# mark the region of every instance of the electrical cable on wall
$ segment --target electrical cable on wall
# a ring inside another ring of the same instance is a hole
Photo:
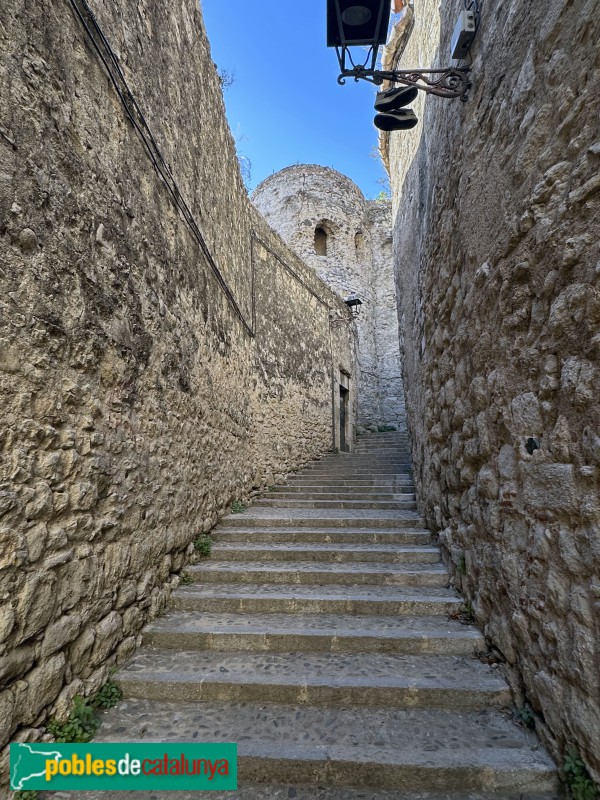
[[[186,202],[137,102],[130,89],[121,68],[117,57],[105,36],[94,14],[86,0],[69,0],[70,4],[85,30],[92,44],[104,66],[130,121],[141,138],[155,170],[165,185],[188,227],[203,253],[217,281],[233,310],[250,336],[255,335],[253,326],[249,325],[233,294],[225,278],[219,269],[189,206]]]

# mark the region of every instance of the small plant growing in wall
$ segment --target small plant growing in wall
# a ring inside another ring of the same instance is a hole
[[[192,577],[189,572],[188,572],[184,570],[180,574],[180,584],[185,586],[186,585],[190,585],[193,581]]]
[[[88,743],[94,736],[100,723],[95,710],[88,699],[79,696],[74,698],[73,709],[65,722],[60,722],[55,719],[50,720],[47,726],[47,730],[54,738],[57,743]]]
[[[243,503],[239,501],[235,500],[231,505],[231,512],[235,514],[244,512],[247,508],[247,506]]]
[[[206,534],[202,534],[196,538],[193,543],[194,545],[194,549],[197,555],[203,558],[209,557],[211,555],[212,545],[212,541],[210,537]]]
[[[599,794],[583,762],[577,753],[572,752],[566,755],[563,767],[567,784],[571,797],[575,800],[597,800]]]
[[[535,729],[536,722],[535,721],[535,716],[531,708],[527,705],[517,711],[517,716],[520,722],[527,728],[531,730]]]
[[[118,685],[113,681],[109,679],[104,685],[93,697],[91,703],[94,708],[105,710],[112,708],[120,702],[123,696],[122,691]]]
[[[21,790],[13,793],[13,800],[38,800],[39,795],[36,790]]]
[[[122,691],[116,683],[109,679],[98,692],[89,698],[78,696],[74,698],[72,711],[64,723],[52,718],[47,725],[47,730],[54,738],[57,743],[86,743],[92,740],[100,725],[98,710],[104,710],[114,707],[122,698]]]

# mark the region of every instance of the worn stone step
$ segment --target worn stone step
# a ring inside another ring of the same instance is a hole
[[[340,584],[353,585],[444,586],[448,580],[447,572],[441,564],[423,562],[411,563],[390,563],[352,562],[346,563],[299,561],[286,562],[266,561],[218,561],[212,560],[190,567],[187,572],[195,582],[220,582],[294,584]],[[439,552],[436,548],[435,555],[439,559]]]
[[[262,498],[253,502],[253,507],[286,508],[326,508],[356,510],[363,509],[387,510],[391,509],[404,510],[413,510],[417,507],[415,501],[409,500],[374,500],[368,499],[340,500],[273,498],[275,499]]]
[[[237,541],[242,542],[271,542],[276,543],[305,542],[326,543],[395,544],[413,544],[427,545],[431,543],[431,533],[424,529],[400,529],[396,531],[384,529],[345,528],[341,529],[329,528],[301,528],[297,530],[289,528],[243,528],[219,527],[213,531],[213,536],[217,542]]]
[[[508,686],[497,672],[473,658],[431,655],[423,656],[371,653],[259,653],[179,651],[151,648],[144,648],[121,673],[118,680],[125,697],[178,703],[215,701],[252,702],[267,698],[269,702],[284,703],[355,705],[473,710],[492,706],[501,707],[511,702]]]
[[[372,789],[335,788],[321,786],[268,784],[238,784],[239,788],[233,796],[231,792],[212,791],[209,796],[210,800],[267,800],[333,800],[563,800],[563,795],[557,792],[531,793],[504,793],[456,792],[416,793],[403,791],[400,797],[395,789],[391,791]],[[78,791],[76,800],[125,800],[125,793],[116,791],[86,792]],[[164,800],[198,800],[198,792],[177,792],[176,797],[170,798],[163,793]],[[161,800],[161,796],[153,792],[136,792],[136,800]],[[55,792],[44,795],[53,800],[74,800],[72,793]]]
[[[260,543],[217,543],[213,545],[212,556],[216,561],[255,562],[296,562],[296,566],[303,570],[306,564],[312,565],[316,562],[328,562],[328,564],[350,564],[355,562],[384,565],[388,563],[438,563],[442,557],[438,547],[385,544],[314,543],[271,543],[267,546]]]
[[[308,476],[343,477],[364,476],[370,478],[380,476],[396,476],[413,477],[410,469],[410,465],[379,465],[375,468],[371,468],[367,466],[354,466],[350,465],[341,467],[334,468],[319,464],[313,466],[304,468],[301,474]]]
[[[415,497],[414,493],[410,493],[387,491],[356,491],[330,490],[319,488],[308,489],[300,487],[281,487],[265,494],[259,499],[293,500],[323,500],[327,501],[336,500],[360,500],[406,502],[414,501]]]
[[[348,453],[341,456],[326,456],[313,462],[305,468],[308,468],[325,465],[330,466],[334,469],[355,465],[366,466],[376,466],[380,465],[391,466],[410,466],[410,456],[409,452],[395,451],[393,453],[385,454],[380,452],[371,454],[367,453]]]
[[[424,521],[418,514],[412,511],[360,509],[341,513],[339,509],[287,509],[253,507],[241,513],[228,515],[220,521],[220,526],[229,527],[284,527],[354,527],[377,528],[424,527]]]
[[[162,701],[127,700],[105,714],[103,725],[95,741],[183,741],[238,742],[239,780],[251,782],[303,784],[308,781],[314,785],[366,787],[402,791],[473,791],[552,792],[558,789],[555,766],[540,747],[537,739],[497,710],[471,711],[420,708],[412,709],[294,705],[270,703],[166,703]]]
[[[415,488],[413,484],[400,484],[390,483],[386,485],[377,485],[369,483],[340,481],[336,483],[332,482],[323,483],[319,481],[312,482],[298,479],[291,479],[287,484],[283,484],[274,491],[300,493],[309,493],[317,499],[321,493],[364,494],[391,494],[411,495],[415,500]]]
[[[358,616],[347,614],[304,614],[290,613],[268,614],[236,614],[178,611],[154,621],[144,629],[144,643],[154,647],[184,650],[230,650],[281,652],[361,652],[366,653],[385,652],[409,654],[472,655],[485,649],[485,640],[477,628],[459,624],[440,616]]]
[[[447,575],[440,579],[439,586],[421,586],[405,587],[397,586],[316,584],[296,585],[237,583],[215,583],[181,586],[171,595],[171,608],[175,610],[224,613],[260,613],[383,615],[429,616],[447,615],[459,609],[463,601],[451,590],[441,585],[442,580],[447,584]]]
[[[324,480],[315,477],[308,474],[297,473],[289,476],[286,483],[279,485],[283,487],[290,485],[300,485],[305,484],[311,486],[322,487],[326,491],[331,486],[343,486],[356,487],[363,486],[371,489],[372,487],[381,488],[387,490],[391,487],[395,490],[401,490],[406,486],[414,486],[412,476],[387,475],[379,477],[347,478],[342,478],[334,475]]]

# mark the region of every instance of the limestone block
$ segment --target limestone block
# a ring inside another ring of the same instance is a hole
[[[26,518],[31,520],[46,516],[52,509],[52,492],[50,487],[47,482],[39,481],[35,483],[30,496],[26,503],[25,510]]]
[[[29,672],[19,684],[15,697],[15,702],[13,716],[13,725],[29,725],[35,720],[44,708],[54,702],[61,689],[65,668],[65,657],[63,653],[51,657]]]
[[[564,361],[562,368],[561,375],[561,387],[572,400],[575,404],[587,404],[597,399],[600,376],[596,367],[590,362],[572,355]]]
[[[116,650],[115,657],[115,662],[119,667],[132,657],[137,647],[137,637],[132,636],[123,640]]]
[[[7,686],[12,682],[22,677],[32,665],[35,659],[35,648],[31,645],[27,645],[10,650],[0,658],[0,686]]]
[[[543,426],[539,402],[536,396],[532,392],[528,392],[514,398],[511,403],[511,410],[513,427],[515,434],[525,437],[538,437],[543,429]]]
[[[95,628],[95,637],[94,646],[90,655],[89,660],[90,665],[97,666],[106,660],[109,654],[113,651],[122,635],[123,625],[123,621],[121,615],[115,611],[107,615]]]
[[[0,748],[4,747],[9,742],[12,732],[12,724],[13,712],[15,701],[14,692],[11,690],[0,692]]]
[[[25,575],[25,583],[19,595],[17,606],[17,614],[19,622],[19,633],[16,639],[17,644],[23,642],[36,634],[44,628],[52,617],[56,606],[56,594],[55,590],[56,578],[53,573],[44,573],[40,575],[30,572]]]
[[[524,497],[526,505],[534,512],[552,511],[559,513],[574,513],[578,507],[578,494],[576,486],[574,468],[572,464],[534,463],[520,464],[521,472],[523,476]]]
[[[7,638],[15,626],[16,618],[16,613],[11,603],[4,601],[0,606],[0,644]]]
[[[74,614],[61,617],[47,628],[43,640],[40,656],[43,659],[60,649],[66,644],[74,640],[79,633],[82,624],[82,620],[80,614]]]
[[[52,716],[62,722],[66,721],[72,711],[73,705],[73,701],[76,696],[84,696],[85,692],[85,684],[79,679],[74,679],[63,688],[53,705],[52,710]]]
[[[69,648],[69,660],[77,673],[86,665],[95,640],[95,633],[93,628],[89,628],[84,630]]]

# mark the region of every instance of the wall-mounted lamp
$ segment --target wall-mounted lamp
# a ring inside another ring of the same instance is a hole
[[[378,50],[386,42],[391,8],[389,0],[327,0],[327,47],[335,47],[341,71],[337,83],[344,84],[347,78],[362,79],[380,86],[384,81],[403,84],[442,97],[450,98],[459,97],[464,101],[471,84],[468,78],[469,67],[465,66],[443,68],[432,70],[417,69],[385,71],[376,69]],[[369,47],[367,56],[362,64],[355,64],[349,49],[354,46]]]
[[[360,299],[357,294],[353,293],[346,298],[344,302],[349,308],[353,317],[358,317],[360,313],[360,306],[362,305],[362,301]]]

